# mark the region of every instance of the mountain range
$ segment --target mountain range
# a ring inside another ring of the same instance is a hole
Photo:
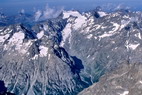
[[[7,90],[1,91],[2,95],[6,92],[9,93],[13,93],[16,95],[77,95],[79,92],[79,95],[141,95],[141,88],[142,90],[141,81],[141,72],[142,53],[141,55],[142,47],[142,12],[132,12],[128,10],[121,10],[110,12],[105,12],[100,9],[90,11],[81,13],[77,11],[63,11],[58,17],[36,22],[34,21],[34,17],[30,15],[25,14],[21,14],[17,16],[8,17],[1,13],[0,20],[0,80],[4,83],[4,87]],[[134,85],[133,87],[130,85]]]

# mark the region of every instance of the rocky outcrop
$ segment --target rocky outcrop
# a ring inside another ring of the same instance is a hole
[[[78,94],[79,95],[142,95],[142,72],[141,74],[142,70],[142,63],[136,63],[132,64],[126,63],[124,63],[115,70],[109,73],[108,73],[101,77],[102,78],[98,81],[100,82],[95,83],[91,86],[88,88],[87,88]]]

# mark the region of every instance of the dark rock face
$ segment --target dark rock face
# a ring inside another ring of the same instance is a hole
[[[25,24],[29,19],[25,20],[24,24],[6,25],[0,27],[0,80],[3,80],[7,89],[7,92],[11,92],[17,95],[75,95],[81,91],[85,88],[99,81],[100,77],[106,73],[112,71],[119,65],[126,61],[130,63],[138,63],[142,61],[142,56],[141,52],[142,48],[141,41],[142,41],[141,32],[142,27],[141,12],[126,12],[120,11],[109,13],[104,12],[100,10],[95,10],[95,12],[89,12],[82,14],[76,11],[66,11],[62,13],[59,17],[36,23],[28,25],[28,23]],[[94,16],[97,14],[99,16]]]
[[[0,94],[6,93],[7,89],[5,86],[3,81],[0,81]]]
[[[15,95],[15,94],[7,92],[7,88],[5,86],[4,81],[1,81],[0,79],[0,95]]]

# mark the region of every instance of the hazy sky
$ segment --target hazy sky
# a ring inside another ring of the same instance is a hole
[[[33,11],[35,9],[41,9],[45,7],[47,3],[50,7],[63,7],[68,10],[71,9],[84,10],[88,10],[93,9],[97,6],[108,6],[104,8],[113,7],[119,5],[128,6],[135,10],[142,10],[142,1],[140,0],[0,0],[0,11],[6,12],[9,13],[14,13],[20,11],[21,9],[25,9],[25,11],[30,12],[28,11]]]

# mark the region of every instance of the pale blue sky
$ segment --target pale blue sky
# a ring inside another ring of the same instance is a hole
[[[97,6],[103,6],[110,5],[111,7],[114,6],[121,4],[124,6],[128,6],[135,10],[142,10],[142,0],[0,0],[0,11],[3,11],[9,13],[15,13],[21,10],[21,9],[25,9],[25,11],[30,12],[28,11],[32,11],[35,9],[33,8],[40,9],[44,8],[44,6],[46,6],[47,3],[50,7],[63,7],[68,10],[70,9],[85,10],[89,10],[93,9]]]

